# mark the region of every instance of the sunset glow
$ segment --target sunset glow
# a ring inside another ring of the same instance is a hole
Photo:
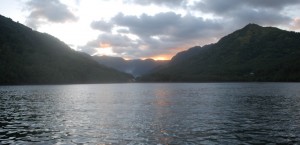
[[[170,55],[161,55],[159,56],[158,56],[150,57],[155,60],[169,60],[174,56]]]
[[[99,46],[101,48],[108,48],[112,46],[108,43],[100,43]]]
[[[255,23],[264,26],[273,26],[289,30],[300,31],[299,10],[300,4],[295,1],[278,1],[271,3],[267,2],[247,1],[232,0],[227,4],[214,1],[204,0],[198,0],[154,1],[120,0],[108,1],[90,0],[86,1],[82,0],[50,0],[41,2],[40,0],[13,0],[2,2],[0,8],[0,14],[9,17],[38,31],[48,33],[58,38],[68,44],[71,48],[85,52],[91,55],[110,55],[122,57],[129,59],[144,58],[152,58],[158,60],[165,60],[170,59],[177,53],[197,45],[203,46],[204,45],[217,42],[220,38],[235,30],[244,26],[249,23]],[[179,47],[181,49],[173,49]]]

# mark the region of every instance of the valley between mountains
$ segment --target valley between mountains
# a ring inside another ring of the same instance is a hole
[[[114,83],[138,81],[139,82],[242,82],[262,82],[266,81],[279,82],[300,82],[300,33],[282,30],[274,27],[264,27],[254,24],[249,24],[242,28],[220,39],[217,43],[193,47],[177,54],[170,61],[160,61],[151,59],[141,60],[126,60],[120,57],[102,56],[91,56],[87,54],[73,50],[63,42],[48,34],[37,32],[23,25],[3,16],[0,16],[0,85],[13,84],[13,85],[24,84],[63,84],[86,83]]]

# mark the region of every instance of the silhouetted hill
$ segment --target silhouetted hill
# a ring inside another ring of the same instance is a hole
[[[199,53],[204,52],[208,47],[209,49],[210,45],[206,45],[202,47],[200,46],[196,46],[189,49],[185,51],[180,52],[178,53],[173,57],[172,58],[170,62],[171,65],[176,65],[177,63],[181,63],[181,62],[186,60],[187,59],[188,59],[197,55],[199,55]]]
[[[124,72],[134,75],[136,77],[141,76],[147,74],[164,65],[168,63],[170,61],[162,60],[158,60],[148,59],[144,60],[138,59],[130,60],[126,60],[120,57],[102,56],[94,56],[94,59],[99,63],[104,65],[118,70]]]
[[[14,22],[10,19],[0,15],[0,84],[51,84],[74,83],[89,83],[112,82],[126,82],[131,79],[131,76],[127,74],[119,72],[110,68],[100,65],[92,59],[92,57],[84,53],[77,52],[71,49],[65,44],[56,38],[47,34],[35,31],[21,24]]]
[[[264,27],[254,24],[249,24],[243,28],[232,33],[222,38],[215,44],[208,45],[203,47],[195,47],[187,51],[179,53],[175,56],[172,59],[168,66],[156,72],[141,78],[141,81],[174,81],[191,82],[214,81],[300,81],[300,33],[286,31],[271,27]]]

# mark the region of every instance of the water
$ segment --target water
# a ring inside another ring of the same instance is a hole
[[[300,143],[300,83],[198,83],[184,84],[180,83],[172,84],[166,83],[162,84],[110,84],[88,85],[62,85],[28,86],[0,86],[0,144],[128,144],[265,144],[269,143],[286,144],[295,144]]]

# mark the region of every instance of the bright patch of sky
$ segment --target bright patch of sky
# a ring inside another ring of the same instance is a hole
[[[264,1],[258,0],[196,0],[8,0],[0,0],[0,14],[10,18],[34,29],[38,31],[48,33],[60,39],[74,49],[85,52],[91,55],[104,55],[119,56],[128,59],[144,58],[165,59],[169,59],[178,52],[185,50],[196,45],[206,45],[217,41],[222,37],[233,31],[241,28],[249,23],[256,23],[263,26],[273,26],[288,30],[300,31],[300,0],[291,0],[287,1],[277,0],[268,0]]]

